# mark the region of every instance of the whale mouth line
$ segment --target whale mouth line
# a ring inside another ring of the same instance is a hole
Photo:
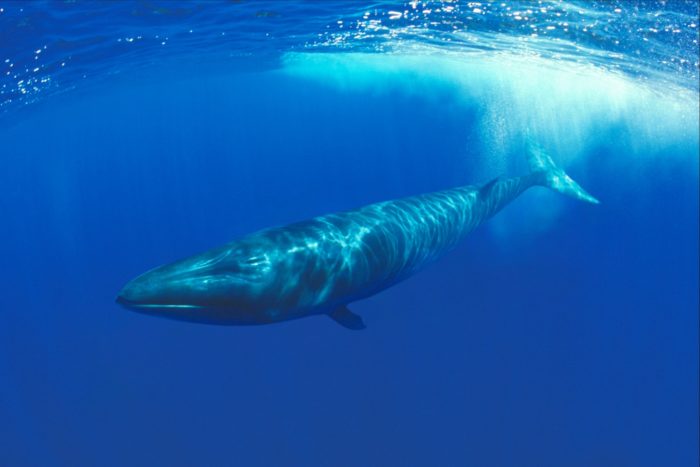
[[[180,304],[169,304],[147,303],[141,303],[134,301],[129,300],[120,295],[116,298],[115,302],[127,308],[136,309],[191,309],[202,308],[196,305]]]

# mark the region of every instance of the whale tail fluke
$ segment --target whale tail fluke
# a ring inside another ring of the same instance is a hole
[[[549,155],[545,152],[543,148],[530,139],[528,142],[528,163],[532,174],[538,176],[536,183],[579,200],[595,204],[599,204],[598,200],[587,192],[561,169],[557,167]]]

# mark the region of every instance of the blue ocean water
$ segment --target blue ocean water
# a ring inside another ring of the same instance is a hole
[[[242,1],[164,2],[0,1],[0,138],[4,163],[0,176],[0,466],[183,465],[187,466],[690,466],[698,465],[698,2],[480,2]],[[525,172],[524,133],[534,136],[571,175],[602,202],[595,207],[534,187],[464,241],[457,250],[405,282],[350,307],[368,324],[364,331],[352,332],[321,316],[266,326],[220,327],[178,322],[132,313],[113,303],[119,289],[147,269],[211,248],[258,229],[382,201]]]

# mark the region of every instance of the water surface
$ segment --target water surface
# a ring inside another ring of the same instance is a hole
[[[698,463],[698,2],[331,2],[0,2],[0,134],[3,157],[0,242],[0,465],[479,466],[692,466]],[[116,307],[114,296],[127,280],[150,268],[211,248],[258,229],[385,200],[521,173],[526,169],[521,147],[527,130],[602,204],[585,205],[540,188],[531,190],[471,236],[452,254],[400,285],[351,307],[368,326],[352,333],[323,316],[262,327],[218,327],[160,320]]]

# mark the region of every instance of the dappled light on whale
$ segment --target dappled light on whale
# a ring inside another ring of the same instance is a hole
[[[265,324],[325,313],[349,329],[364,329],[363,321],[347,309],[347,304],[375,294],[405,279],[454,248],[461,239],[530,187],[540,185],[582,201],[597,204],[597,200],[586,192],[554,163],[535,141],[528,141],[530,173],[521,177],[493,180],[481,186],[467,186],[370,205],[356,210],[323,216],[283,227],[266,229],[219,248],[150,271],[129,282],[120,293],[117,302],[131,309],[168,318],[216,324]]]

